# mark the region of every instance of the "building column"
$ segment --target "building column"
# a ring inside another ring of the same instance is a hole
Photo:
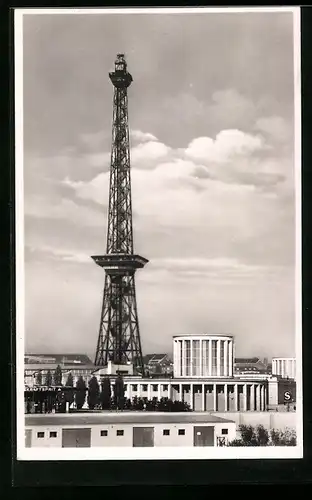
[[[235,401],[234,411],[238,411],[238,386],[235,382],[234,385],[234,403]]]
[[[219,377],[221,374],[221,341],[219,340],[217,340],[217,376]]]
[[[217,410],[217,386],[214,382],[213,387],[213,411],[216,412]]]
[[[260,388],[261,400],[261,411],[264,411],[265,409],[265,389],[264,385],[262,385],[260,386],[261,390]]]
[[[206,385],[202,384],[202,411],[205,411],[206,408],[205,407],[206,398],[205,397],[205,386]]]
[[[161,385],[159,382],[158,387],[158,397],[157,395],[158,398],[158,402],[161,398]]]
[[[202,365],[203,353],[202,351],[203,347],[203,343],[202,339],[200,339],[199,350],[199,376],[202,377],[203,375],[203,369]]]
[[[137,393],[137,397],[140,398],[141,396],[141,385],[139,382],[137,385],[138,390]]]
[[[224,385],[224,389],[225,405],[225,410],[227,413],[228,409],[228,385],[226,382]]]
[[[169,382],[168,387],[168,399],[171,399],[172,401],[172,393],[171,382]]]
[[[229,376],[228,369],[228,340],[224,341],[224,375],[225,377]]]
[[[185,376],[185,359],[186,355],[185,348],[185,340],[182,340],[182,359],[181,361],[182,365],[182,369],[180,373],[181,374],[182,372],[182,376]]]
[[[179,386],[179,401],[181,402],[183,398],[182,397],[182,383],[180,383]]]
[[[254,399],[255,388],[254,384],[251,384],[250,389],[250,410],[253,411],[254,411],[255,407],[255,397]]]
[[[149,401],[151,398],[151,384],[150,381],[147,385],[147,397]]]
[[[208,345],[209,357],[208,362],[209,362],[208,366],[209,376],[213,375],[212,374],[212,343],[211,339],[208,339]]]
[[[231,340],[229,343],[228,355],[229,369],[229,376],[233,376],[233,344]]]
[[[247,411],[247,384],[245,384],[247,383],[243,384],[243,410],[241,411]]]
[[[192,410],[194,405],[193,402],[194,404],[193,397],[193,384],[191,381],[190,386],[190,406]]]
[[[260,386],[261,385],[257,384],[256,389],[256,410],[259,411],[260,411]]]

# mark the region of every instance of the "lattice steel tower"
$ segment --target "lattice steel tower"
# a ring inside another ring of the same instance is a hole
[[[105,281],[99,333],[95,361],[96,366],[106,366],[109,360],[117,364],[133,363],[135,372],[144,373],[137,309],[135,285],[135,273],[138,268],[143,268],[148,260],[134,253],[133,244],[132,211],[130,165],[128,114],[128,103],[127,90],[132,81],[132,76],[127,70],[127,65],[123,54],[118,54],[115,63],[115,71],[108,74],[114,87],[112,141],[109,196],[107,242],[106,255],[92,256],[93,261],[105,270]]]

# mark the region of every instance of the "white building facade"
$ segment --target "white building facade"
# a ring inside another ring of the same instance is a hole
[[[135,397],[160,400],[162,398],[168,398],[174,401],[185,401],[193,411],[218,411],[222,412],[233,411],[265,411],[267,402],[267,380],[241,380],[232,378],[222,379],[184,379],[180,378],[174,379],[145,379],[134,377],[124,377],[125,391],[125,397],[131,400]]]
[[[173,337],[174,376],[174,378],[184,377],[196,378],[201,377],[205,378],[209,377],[214,378],[233,377],[234,344],[233,336],[227,335],[183,335]]]
[[[272,375],[279,376],[283,378],[288,378],[296,380],[296,358],[280,358],[274,357],[276,358],[272,358]]]
[[[225,446],[236,437],[236,423],[232,420],[212,415],[205,415],[191,412],[177,413],[133,412],[110,413],[101,412],[90,414],[74,414],[26,415],[25,420],[25,447],[63,448],[68,447],[72,448],[79,447],[107,447],[114,446],[130,447],[215,446]]]

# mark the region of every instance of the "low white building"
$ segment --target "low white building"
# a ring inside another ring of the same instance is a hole
[[[25,415],[25,447],[32,447],[72,448],[79,447],[174,447],[181,446],[185,447],[202,446],[225,446],[236,437],[236,425],[233,421],[213,415],[191,412],[177,413],[143,412],[103,412],[99,413]]]

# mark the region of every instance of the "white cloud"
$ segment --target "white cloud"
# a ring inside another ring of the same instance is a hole
[[[73,181],[68,178],[64,178],[63,184],[73,189],[79,198],[87,200],[91,200],[99,204],[104,205],[108,205],[109,183],[109,172],[99,174],[90,181],[89,182],[77,181]]]
[[[103,217],[98,211],[86,206],[80,205],[69,199],[63,199],[58,203],[54,204],[52,201],[40,196],[32,198],[30,201],[26,201],[24,211],[25,215],[30,216],[34,218],[68,220],[77,225],[102,226],[103,224]]]
[[[130,130],[130,138],[137,141],[141,142],[150,141],[156,141],[158,140],[153,134],[140,131],[141,130]]]
[[[84,144],[89,148],[92,150],[97,150],[102,146],[106,136],[105,130],[101,130],[93,133],[87,133],[81,134],[80,138],[83,144]]]
[[[263,133],[268,135],[271,140],[284,143],[290,139],[292,134],[290,128],[289,124],[280,116],[270,116],[268,117],[262,117],[257,120],[254,127],[256,131],[257,130]]]
[[[238,156],[245,156],[260,150],[264,148],[264,144],[263,139],[259,136],[254,136],[238,130],[222,130],[214,139],[207,137],[200,137],[195,139],[190,143],[185,152],[187,156],[197,160],[204,160],[208,162],[224,163]]]
[[[170,152],[170,148],[164,144],[159,142],[153,141],[148,141],[148,142],[135,146],[131,151],[131,158],[133,165],[139,164],[144,166],[144,164],[149,165],[150,161],[158,160],[167,156]]]
[[[31,253],[42,253],[52,256],[50,257],[55,257],[60,260],[63,261],[81,263],[92,263],[92,260],[89,254],[78,252],[80,251],[60,248],[55,247],[47,245],[41,245],[37,247],[32,246],[27,244],[26,249]]]
[[[111,157],[110,153],[91,153],[93,154],[86,155],[86,165],[90,165],[93,167],[102,167],[104,171],[105,170],[108,170],[110,165],[110,157]]]

